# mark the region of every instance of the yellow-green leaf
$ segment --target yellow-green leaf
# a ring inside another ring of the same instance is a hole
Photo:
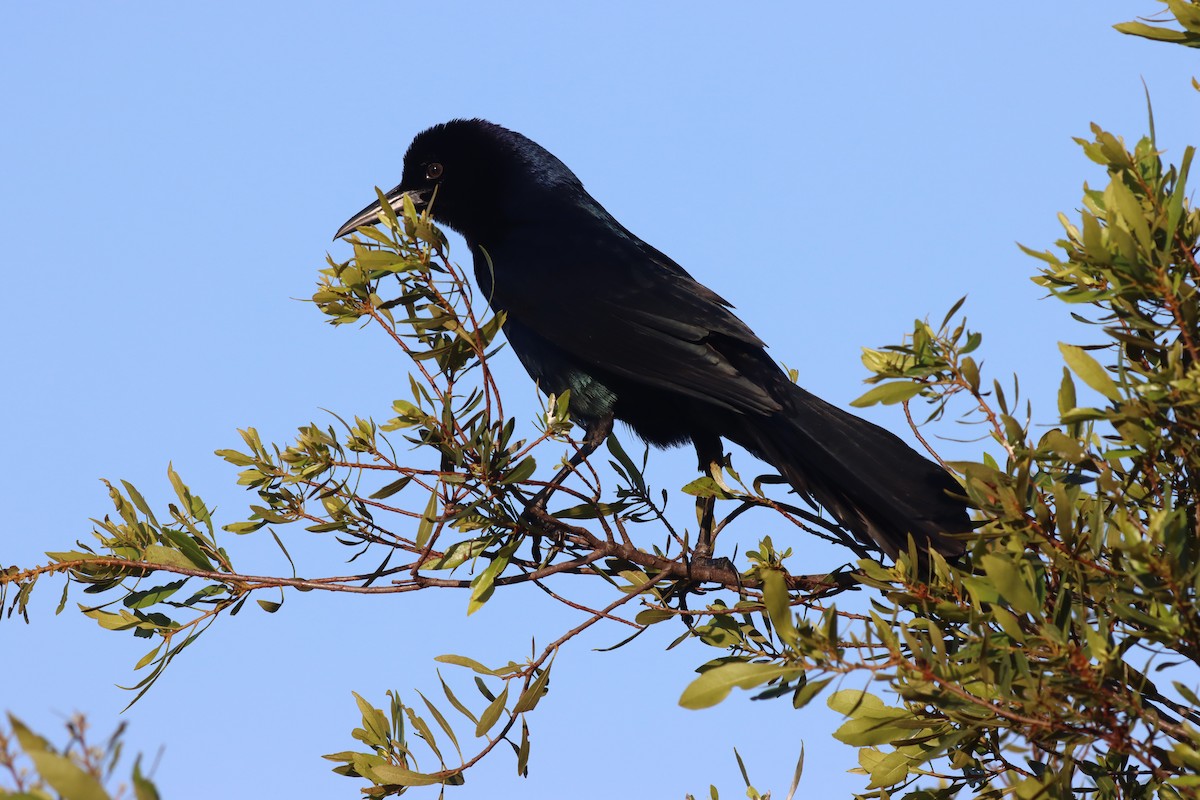
[[[369,777],[378,784],[388,784],[406,786],[420,786],[441,784],[442,780],[427,774],[413,771],[394,765],[385,764],[371,768]]]
[[[710,707],[723,701],[734,688],[750,689],[776,678],[794,678],[802,671],[797,668],[764,663],[730,662],[706,670],[685,689],[678,703],[685,708],[698,709]]]
[[[849,404],[852,406],[862,408],[877,404],[891,405],[908,400],[920,393],[923,387],[920,383],[905,381],[895,381],[876,386]]]
[[[763,585],[763,596],[770,620],[780,638],[785,644],[792,645],[796,643],[798,636],[790,606],[790,596],[783,571],[778,569],[760,568],[758,572]]]
[[[1119,389],[1106,370],[1089,354],[1081,348],[1060,342],[1059,347],[1067,364],[1075,374],[1079,376],[1087,385],[1108,399],[1118,403],[1122,399]]]

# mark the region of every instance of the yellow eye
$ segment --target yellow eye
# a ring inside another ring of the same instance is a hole
[[[426,178],[432,180],[440,178],[443,173],[443,164],[436,162],[434,162],[427,165],[426,172]]]

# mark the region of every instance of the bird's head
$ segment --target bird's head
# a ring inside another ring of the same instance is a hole
[[[553,213],[566,200],[590,199],[574,174],[551,153],[521,134],[480,119],[457,119],[427,129],[416,136],[404,156],[402,181],[385,195],[386,202],[399,211],[406,195],[419,210],[429,207],[434,220],[461,233],[470,243],[485,243],[523,219]],[[376,201],[352,217],[338,230],[335,239],[379,221],[383,207]]]

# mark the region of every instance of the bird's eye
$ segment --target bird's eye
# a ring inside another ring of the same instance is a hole
[[[436,162],[434,162],[427,165],[426,172],[426,178],[432,180],[440,178],[443,173],[443,164]]]

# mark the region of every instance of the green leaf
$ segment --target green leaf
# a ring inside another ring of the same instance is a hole
[[[591,519],[611,516],[625,509],[630,504],[625,502],[616,502],[610,503],[604,502],[592,503],[588,502],[554,512],[552,516],[559,519]]]
[[[368,735],[364,741],[370,745],[378,747],[387,747],[389,735],[389,726],[387,720],[382,711],[373,706],[356,692],[352,692],[361,715],[364,729]]]
[[[473,539],[458,542],[449,547],[441,556],[431,556],[421,564],[421,568],[435,570],[452,569],[481,554],[489,546],[490,541],[486,539]]]
[[[267,520],[259,520],[255,521],[245,521],[227,524],[222,527],[225,531],[239,535],[249,534],[259,530],[267,524]]]
[[[984,571],[1003,599],[1010,607],[1019,613],[1036,613],[1041,607],[1034,592],[1027,582],[1018,564],[1001,555],[988,554],[981,557],[981,561]]]
[[[138,626],[141,621],[131,613],[122,609],[119,613],[114,614],[97,608],[88,608],[80,604],[80,609],[85,615],[95,619],[100,626],[109,630],[127,630]]]
[[[1164,42],[1184,45],[1192,47],[1200,47],[1200,35],[1184,31],[1179,31],[1169,28],[1154,26],[1135,21],[1119,23],[1113,26],[1117,31],[1127,34]]]
[[[528,726],[524,718],[522,718],[522,732],[520,744],[517,749],[517,773],[523,777],[528,775],[528,761],[530,750],[529,731]]]
[[[415,541],[416,548],[424,548],[428,542],[433,530],[437,516],[438,500],[438,490],[435,486],[428,501],[420,522],[419,521]]]
[[[69,759],[51,751],[46,740],[30,731],[24,724],[10,714],[8,718],[11,727],[22,749],[33,763],[40,777],[65,800],[110,800],[109,796],[97,779],[83,770]]]
[[[135,664],[134,669],[135,671],[143,668],[153,661],[157,656],[162,646],[162,642],[160,644],[147,653]]]
[[[1194,147],[1188,146],[1185,150],[1174,189],[1168,203],[1168,218],[1166,228],[1168,232],[1175,233],[1185,205],[1186,183],[1191,164],[1195,151]]]
[[[607,438],[606,443],[608,450],[617,460],[630,480],[641,492],[645,493],[646,485],[641,470],[628,455],[615,435],[611,434]]]
[[[392,764],[383,764],[370,769],[367,777],[379,784],[385,784],[407,786],[421,786],[441,784],[443,780],[425,773],[415,772]]]
[[[141,758],[140,754],[135,760],[133,767],[132,778],[136,800],[160,800],[160,796],[154,783],[144,776],[141,770]]]
[[[243,467],[249,467],[258,463],[252,458],[232,449],[218,449],[213,453],[234,466]]]
[[[97,557],[94,553],[90,553],[77,551],[50,551],[45,554],[56,562],[64,562],[86,560]]]
[[[734,497],[724,489],[710,476],[706,476],[695,479],[681,488],[682,492],[689,495],[702,498],[714,497],[718,499],[730,499]]]
[[[713,706],[724,700],[734,688],[751,689],[776,678],[792,678],[803,672],[798,668],[766,663],[752,663],[741,661],[722,663],[706,670],[687,687],[681,696],[679,704],[685,708],[700,709]]]
[[[908,400],[920,393],[924,387],[919,383],[908,381],[893,381],[876,386],[849,404],[854,407],[862,408],[877,404],[891,405]]]
[[[183,554],[190,563],[186,566],[191,566],[208,571],[213,571],[214,567],[195,540],[184,531],[169,529],[163,531],[165,537],[172,543],[179,552]]]
[[[960,364],[960,370],[963,377],[971,388],[973,392],[978,392],[980,385],[980,374],[978,366],[973,358],[968,356],[961,359]]]
[[[372,499],[382,500],[395,494],[405,488],[412,479],[412,475],[405,475],[400,478],[387,484],[368,496]]]
[[[400,254],[383,250],[365,250],[357,255],[357,264],[361,269],[370,271],[397,272],[406,271],[413,268],[413,263]]]
[[[997,623],[1006,634],[1016,642],[1020,644],[1024,644],[1026,639],[1024,632],[1021,628],[1019,620],[1016,616],[1001,606],[997,604],[991,608],[990,612]]]
[[[794,798],[804,770],[805,752],[805,748],[802,741],[800,750],[792,781],[787,794],[785,800],[792,800]]]
[[[196,566],[185,555],[178,550],[160,545],[150,545],[145,548],[143,559],[151,563],[195,570]]]
[[[635,617],[635,622],[639,625],[643,625],[647,626],[659,623],[676,617],[676,615],[668,611],[654,608],[646,608],[638,613]]]
[[[168,477],[183,507],[190,510],[192,506],[191,501],[192,497],[189,490],[180,477],[175,471],[172,464],[168,463]]]
[[[457,711],[473,723],[478,723],[477,717],[460,701],[457,698],[441,676],[439,670],[439,680],[443,689],[444,693],[448,700]]]
[[[66,800],[110,800],[110,797],[98,780],[65,757],[48,753],[30,754],[40,776]]]
[[[1065,415],[1076,408],[1076,389],[1069,370],[1065,366],[1063,369],[1063,377],[1058,396],[1058,408],[1060,415]]]
[[[35,752],[51,752],[51,746],[47,740],[31,730],[9,712],[7,715],[9,723],[20,745],[28,756]]]
[[[885,708],[884,704],[880,698],[862,690],[852,689],[835,691],[827,700],[827,704],[830,709],[845,716],[855,716]]]
[[[507,566],[514,548],[511,544],[505,546],[491,561],[483,571],[471,581],[471,593],[469,598],[467,612],[468,616],[474,613],[484,606],[494,591],[494,582]]]
[[[1059,347],[1065,361],[1072,371],[1077,375],[1090,387],[1108,399],[1117,402],[1121,402],[1121,395],[1119,389],[1106,370],[1089,354],[1081,348],[1060,342]]]
[[[872,777],[867,789],[874,789],[890,787],[904,780],[909,773],[910,758],[904,753],[900,751],[893,751],[885,754],[874,748],[859,750],[859,763]]]
[[[551,664],[548,664],[537,677],[520,696],[513,709],[513,713],[524,713],[534,709],[546,693],[550,672]]]
[[[158,524],[149,506],[138,490],[128,481],[122,480],[121,482],[124,486],[127,494],[131,501],[146,517],[157,528]]]
[[[819,694],[821,690],[833,680],[833,677],[816,680],[806,680],[805,684],[793,695],[793,708],[798,710],[806,705]]]
[[[489,669],[482,664],[474,660],[467,657],[451,654],[444,654],[436,657],[434,660],[441,663],[451,664],[468,668],[479,674],[489,676],[494,676],[498,674],[495,670]]]
[[[1174,687],[1187,702],[1194,706],[1200,706],[1200,696],[1188,686],[1178,681],[1172,681]]]
[[[835,739],[851,746],[862,747],[893,743],[910,737],[914,733],[911,729],[894,724],[894,720],[912,718],[907,712],[899,712],[903,716],[889,717],[856,717],[846,722],[833,733]]]
[[[493,700],[481,715],[475,731],[476,737],[484,737],[498,721],[504,711],[506,706],[509,688],[506,682],[503,692]]]
[[[515,467],[506,474],[498,483],[509,484],[522,482],[532,476],[536,468],[536,460],[531,456],[527,456]]]
[[[187,578],[183,579],[141,591],[132,592],[122,601],[127,608],[139,609],[146,608],[169,598],[185,585]]]
[[[438,759],[440,763],[444,763],[444,758],[437,744],[436,738],[433,732],[423,718],[416,714],[414,709],[410,707],[405,707],[404,712],[413,728],[419,737],[424,740],[427,745]]]
[[[1150,251],[1153,247],[1152,236],[1140,201],[1130,188],[1121,180],[1113,180],[1109,185],[1106,195],[1111,192],[1121,219],[1127,223],[1136,237],[1139,244],[1145,251]]]
[[[948,325],[954,315],[963,305],[968,296],[964,295],[955,302],[945,316],[940,326],[944,328]]]
[[[443,731],[449,738],[458,752],[461,761],[462,758],[462,752],[453,729],[438,708],[429,701],[422,693],[418,692],[418,694]]]
[[[781,641],[790,646],[794,646],[798,639],[798,633],[795,627],[790,605],[790,595],[783,570],[759,567],[758,573],[763,585],[764,602],[770,619]]]
[[[1038,447],[1050,450],[1070,463],[1078,464],[1086,458],[1087,452],[1083,444],[1077,439],[1066,435],[1058,429],[1052,429],[1045,434]]]

